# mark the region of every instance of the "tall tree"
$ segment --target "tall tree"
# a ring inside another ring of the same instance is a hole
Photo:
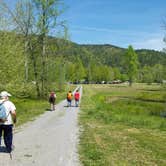
[[[132,46],[130,44],[125,55],[127,56],[125,56],[126,58],[126,65],[127,73],[129,80],[129,85],[131,86],[134,80],[134,79],[136,76],[138,69],[138,62],[137,55],[134,50]]]
[[[6,27],[8,30],[11,25],[12,25],[12,29],[9,29],[14,31],[21,36],[21,37],[18,39],[24,43],[24,67],[24,81],[26,84],[29,78],[29,64],[31,60],[32,64],[32,65],[34,73],[33,72],[36,89],[37,95],[39,98],[41,93],[40,91],[38,75],[36,58],[34,54],[34,37],[35,36],[31,35],[37,33],[33,30],[36,30],[35,26],[34,12],[34,8],[33,4],[31,0],[18,0],[16,3],[16,4],[15,8],[12,8],[4,2],[2,1],[0,4],[2,10],[3,8],[4,17],[5,19],[7,14],[9,19],[10,17],[10,26],[9,23]]]
[[[61,29],[63,27],[66,31],[66,28],[64,24],[64,21],[59,21],[58,23],[58,18],[63,12],[62,4],[60,0],[36,0],[32,1],[34,2],[36,9],[35,17],[36,19],[38,33],[39,37],[39,42],[41,45],[41,60],[42,64],[41,73],[41,81],[42,85],[41,87],[42,95],[43,97],[47,95],[48,87],[47,66],[47,54],[46,50],[48,45],[47,44],[47,36],[52,32],[54,32],[59,29],[58,28],[60,25]]]
[[[31,0],[19,0],[16,5],[16,9],[15,13],[12,14],[14,20],[16,25],[16,30],[18,33],[23,35],[24,45],[24,50],[25,60],[24,58],[25,64],[24,62],[25,70],[25,80],[27,83],[29,76],[29,72],[28,74],[29,68],[29,56],[30,52],[32,52],[30,45],[31,45],[31,39],[33,31],[34,26],[32,25],[34,24],[33,7]]]
[[[31,66],[34,70],[34,75],[37,92],[38,97],[43,97],[47,95],[48,87],[47,89],[49,76],[48,75],[48,51],[47,53],[48,47],[48,35],[52,35],[56,36],[60,31],[67,37],[67,31],[65,26],[65,22],[59,20],[59,16],[63,13],[64,9],[63,8],[63,4],[61,0],[18,0],[16,4],[16,8],[11,8],[2,0],[0,3],[0,7],[6,12],[0,12],[1,15],[7,15],[12,21],[8,28],[10,30],[16,30],[21,36],[20,40],[24,38],[24,52],[25,58],[24,56],[25,66],[25,80],[28,81],[28,65],[30,61],[32,62]],[[40,73],[40,78],[38,77]]]
[[[75,65],[75,80],[73,81],[80,82],[82,78],[83,80],[86,75],[85,74],[85,70],[83,65],[80,59],[78,57]]]
[[[16,3],[16,7],[14,8],[12,8],[3,1],[1,1],[0,6],[4,14],[4,17],[2,18],[6,19],[6,15],[8,16],[7,19],[10,19],[10,24],[7,25],[6,28],[7,29],[13,30],[18,33],[21,34],[22,34],[22,38],[24,41],[24,53],[25,57],[24,58],[25,76],[25,81],[28,81],[28,51],[29,51],[28,47],[30,38],[30,34],[32,33],[33,25],[33,9],[32,5],[31,0],[18,0]],[[12,29],[9,28],[12,26]],[[21,38],[20,39],[21,41]]]

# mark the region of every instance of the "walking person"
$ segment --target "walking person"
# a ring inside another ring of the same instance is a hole
[[[51,109],[51,111],[54,111],[55,109],[56,96],[55,92],[52,91],[49,96],[49,101]]]
[[[10,101],[9,100],[9,96],[10,98],[11,94],[5,91],[2,91],[0,94],[0,99],[1,97],[0,104],[0,116],[1,114],[0,121],[0,142],[1,140],[2,134],[3,132],[4,142],[4,143],[6,147],[7,152],[10,153],[10,157],[12,158],[11,153],[13,145],[13,124],[17,123],[16,122],[16,108],[14,104]],[[1,146],[1,141],[0,144]]]
[[[71,107],[72,99],[73,95],[71,91],[70,90],[67,94],[67,106],[70,107]]]
[[[80,96],[79,90],[77,89],[74,95],[75,102],[75,106],[78,107]]]

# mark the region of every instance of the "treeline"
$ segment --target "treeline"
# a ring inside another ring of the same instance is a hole
[[[153,82],[161,83],[164,80],[166,80],[166,53],[161,51],[150,50],[144,49],[140,49],[142,50],[135,50],[136,55],[137,53],[138,63],[138,71],[135,78],[135,81],[140,82],[152,83]],[[81,47],[85,48],[89,51],[94,55],[95,55],[98,60],[103,64],[111,67],[115,77],[112,77],[112,79],[120,79],[123,81],[128,80],[128,76],[126,75],[126,71],[125,67],[129,65],[125,63],[126,55],[126,49],[121,48],[114,46],[106,44],[107,45],[81,45]]]
[[[92,51],[84,46],[73,43],[67,40],[54,38],[52,37],[47,37],[47,42],[48,44],[45,51],[47,56],[46,61],[47,79],[45,83],[47,83],[47,92],[52,89],[56,87],[57,90],[64,90],[64,85],[68,82],[77,83],[81,82],[92,83],[101,83],[102,81],[109,82],[116,80],[127,81],[129,80],[129,76],[127,72],[127,69],[129,65],[126,61],[126,54],[127,50],[111,46],[106,46],[110,51],[110,55],[107,49],[107,53],[101,53],[99,48],[103,46],[87,46],[89,47],[93,47]],[[40,49],[41,45],[37,43],[37,37],[33,36],[32,40],[33,44],[32,53],[30,53],[34,55],[29,56],[26,65],[25,62],[25,45],[23,36],[13,32],[0,32],[0,63],[2,64],[0,70],[1,76],[0,85],[0,89],[8,89],[13,92],[20,95],[24,96],[33,94],[37,95],[36,82],[40,88],[42,86],[42,80],[42,60]],[[149,50],[140,50],[136,51],[138,62],[137,70],[133,81],[150,83],[155,82],[160,83],[164,80],[166,80],[166,69],[165,67],[166,57],[165,53]],[[157,59],[155,64],[154,59]]]

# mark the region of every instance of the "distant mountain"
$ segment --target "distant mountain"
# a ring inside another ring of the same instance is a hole
[[[99,61],[103,64],[108,65],[113,67],[118,66],[120,66],[124,55],[125,54],[125,50],[126,49],[115,46],[107,44],[103,44],[105,45],[79,45],[82,47],[86,49],[94,55],[98,61]]]

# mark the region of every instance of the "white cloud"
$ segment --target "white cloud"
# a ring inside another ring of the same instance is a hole
[[[84,31],[90,31],[103,32],[112,32],[114,31],[108,28],[104,28],[90,27],[86,26],[82,27],[78,26],[72,26],[73,30]]]
[[[92,41],[92,43],[103,43],[112,44],[126,48],[128,45],[132,45],[135,49],[150,49],[157,50],[161,51],[165,46],[166,48],[166,43],[163,42],[164,32],[165,31],[159,30],[154,32],[137,30],[123,29],[115,29],[107,28],[99,27],[101,28],[96,27],[92,27],[84,26],[83,27],[77,26],[72,26],[71,33],[72,31],[75,35],[75,39],[78,39],[77,41],[79,41],[79,36],[80,37],[86,41]],[[78,42],[81,43],[82,43],[82,41]]]
[[[159,38],[152,38],[137,42],[136,42],[132,44],[135,49],[143,49],[141,48],[146,49],[150,49],[157,50],[161,51],[165,46],[166,48],[166,43],[164,43],[161,37]]]

